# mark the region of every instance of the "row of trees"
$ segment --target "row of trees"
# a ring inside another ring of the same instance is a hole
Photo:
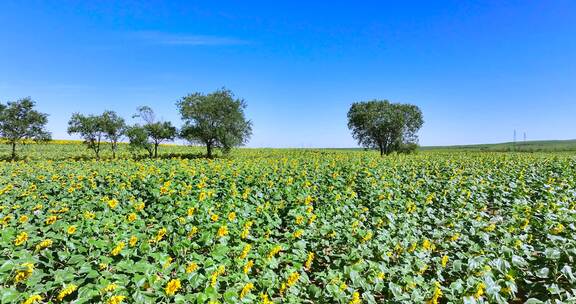
[[[233,147],[245,144],[252,134],[252,122],[246,119],[244,112],[247,103],[242,99],[236,98],[231,91],[224,88],[209,94],[196,93],[185,96],[176,103],[184,123],[179,131],[171,122],[157,120],[154,111],[149,107],[145,106],[139,107],[133,118],[139,118],[142,122],[131,125],[127,125],[126,120],[113,111],[106,111],[100,115],[74,113],[68,123],[68,133],[78,135],[84,140],[84,144],[99,158],[105,142],[109,143],[113,156],[116,157],[118,145],[124,138],[128,139],[130,149],[134,151],[146,151],[150,157],[158,157],[158,147],[164,142],[180,138],[192,143],[205,145],[207,149],[207,156],[212,158],[214,149],[218,148],[227,154]],[[34,110],[35,103],[28,97],[5,105],[0,104],[0,137],[12,146],[12,159],[16,158],[16,144],[30,140],[39,141],[51,139],[50,133],[45,130],[48,115]]]
[[[168,121],[158,121],[151,107],[143,106],[138,108],[136,114],[131,118],[139,118],[142,122],[131,125],[127,125],[124,119],[112,111],[106,111],[100,115],[86,115],[78,113],[73,114],[68,124],[68,133],[78,135],[83,138],[86,145],[99,160],[103,142],[108,142],[114,158],[116,156],[119,142],[124,138],[128,139],[132,151],[146,151],[150,157],[158,157],[158,147],[164,142],[180,138],[192,143],[206,145],[207,157],[212,157],[214,148],[219,148],[225,153],[229,152],[233,147],[245,144],[252,134],[252,122],[245,118],[244,110],[247,106],[243,99],[235,98],[231,91],[224,88],[209,94],[196,93],[185,96],[176,103],[184,123],[180,131]],[[361,146],[372,149],[378,149],[381,155],[397,152],[410,152],[416,149],[418,140],[417,133],[423,124],[422,112],[417,106],[409,104],[393,103],[386,100],[374,100],[366,102],[353,103],[348,113],[348,126],[353,136]],[[35,103],[28,97],[18,101],[0,105],[0,135],[12,148],[12,157],[16,158],[16,143],[28,140],[50,140],[50,133],[44,129],[47,122],[47,115],[34,110]]]
[[[106,111],[100,115],[86,115],[75,113],[69,122],[68,133],[81,136],[86,144],[95,154],[98,160],[102,141],[107,139],[115,157],[119,141],[125,136],[129,141],[129,145],[132,150],[145,150],[150,157],[158,157],[158,147],[164,142],[173,140],[178,137],[192,143],[199,143],[205,145],[207,149],[207,156],[212,158],[214,148],[220,148],[224,153],[228,153],[233,147],[245,144],[251,135],[252,131],[252,122],[245,118],[244,110],[247,106],[243,99],[235,98],[232,92],[226,89],[221,89],[209,94],[196,93],[185,96],[176,103],[185,125],[179,130],[170,122],[157,120],[154,111],[148,106],[139,107],[136,114],[131,118],[140,118],[142,122],[127,126],[124,119],[112,111]]]
[[[93,151],[97,159],[99,159],[103,141],[109,142],[114,159],[118,148],[118,144],[123,137],[128,137],[130,144],[130,148],[135,151],[138,150],[143,150],[147,151],[150,157],[157,157],[158,153],[158,146],[165,141],[172,140],[176,137],[177,129],[169,122],[161,122],[155,121],[154,114],[151,108],[144,106],[138,108],[138,113],[132,117],[140,117],[145,121],[143,125],[137,124],[130,126],[126,124],[124,119],[112,111],[106,111],[100,115],[86,115],[74,113],[68,123],[68,134],[76,134],[83,138],[86,145],[89,149]]]

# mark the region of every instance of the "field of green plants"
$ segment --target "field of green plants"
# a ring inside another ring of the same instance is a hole
[[[379,157],[376,153],[359,151],[240,150],[227,159],[175,158],[134,160],[126,159],[100,161],[64,159],[43,160],[37,156],[26,162],[0,162],[0,299],[2,303],[364,303],[573,303],[576,299],[576,158],[569,154],[500,154],[455,152]]]

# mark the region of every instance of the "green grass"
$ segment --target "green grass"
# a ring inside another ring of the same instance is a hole
[[[572,151],[576,151],[576,140],[549,140],[545,141],[535,141],[517,142],[515,143],[511,142],[492,144],[459,145],[449,146],[429,146],[421,147],[421,151],[440,150],[444,150],[453,151],[457,150],[466,151],[475,151],[498,152],[553,152]]]

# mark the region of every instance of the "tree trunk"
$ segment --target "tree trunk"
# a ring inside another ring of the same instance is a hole
[[[154,158],[157,158],[158,156],[158,149],[159,143],[155,143],[154,146]]]
[[[16,159],[16,142],[12,142],[12,160]]]
[[[208,158],[212,158],[212,145],[213,144],[209,143],[207,145],[207,156]]]
[[[102,138],[98,137],[97,144],[95,149],[96,157],[97,160],[100,160],[100,155],[99,157],[100,149],[100,145],[101,139]]]
[[[378,146],[381,158],[384,154],[384,145],[382,143],[378,143]]]

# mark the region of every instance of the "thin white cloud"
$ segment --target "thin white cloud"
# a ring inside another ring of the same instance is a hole
[[[226,37],[205,35],[178,34],[154,31],[141,31],[139,32],[135,32],[131,34],[134,38],[153,44],[162,45],[176,45],[199,46],[214,46],[237,45],[246,44],[250,42],[240,39]]]

